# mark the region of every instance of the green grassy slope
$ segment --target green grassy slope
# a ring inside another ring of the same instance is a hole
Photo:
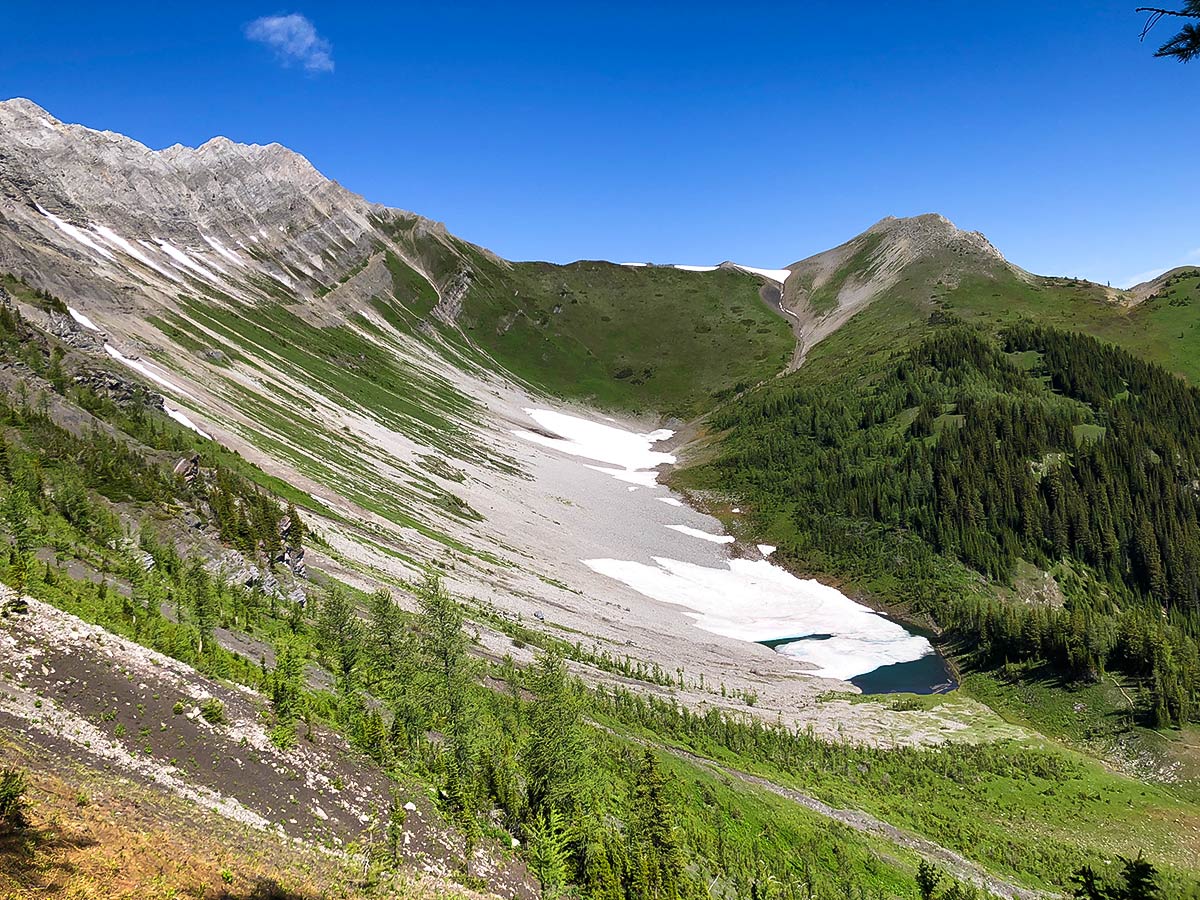
[[[603,262],[578,262],[563,267],[542,263],[519,263],[506,268],[478,255],[471,261],[475,276],[458,322],[469,338],[517,375],[554,394],[611,408],[691,417],[711,407],[714,394],[738,385],[754,384],[783,370],[794,344],[787,323],[758,297],[762,279],[733,270],[698,273],[662,267],[625,267]]]
[[[950,237],[944,246],[925,245],[916,259],[907,262],[897,281],[872,298],[871,305],[887,307],[880,313],[859,316],[841,328],[850,331],[856,350],[862,350],[864,340],[897,346],[918,337],[930,313],[941,310],[993,330],[1023,318],[1059,328],[1082,332],[1118,345],[1200,385],[1200,268],[1181,268],[1156,281],[1147,299],[1083,280],[1026,275],[988,254],[965,252]],[[838,294],[846,284],[867,284],[877,275],[891,245],[881,233],[867,232],[850,242],[853,251],[813,289],[813,266],[820,267],[823,254],[798,264],[787,293],[804,295],[807,311],[820,317],[836,307]]]
[[[1200,385],[1200,269],[1180,274],[1143,303],[1130,306],[1107,298],[1105,289],[1092,283],[1068,279],[1036,278],[1030,283],[1017,278],[966,278],[955,288],[935,288],[932,294],[938,307],[954,312],[963,318],[993,327],[1024,317],[1059,328],[1083,332],[1118,345],[1195,383]]]
[[[1186,792],[1120,775],[1088,757],[1041,740],[936,748],[885,750],[834,743],[768,726],[719,721],[718,715],[698,716],[667,704],[622,697],[606,709],[615,725],[648,739],[659,740],[824,801],[836,808],[865,810],[894,825],[929,838],[1000,875],[1035,888],[1062,890],[1083,860],[1098,866],[1117,855],[1136,856],[1141,851],[1167,869],[1174,883],[1184,884],[1198,860],[1192,836],[1200,825],[1200,806]],[[863,698],[865,702],[893,702],[878,698]]]

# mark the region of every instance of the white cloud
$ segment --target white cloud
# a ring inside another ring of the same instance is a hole
[[[332,45],[319,35],[311,21],[301,14],[294,14],[262,17],[248,24],[245,29],[247,39],[262,43],[272,49],[286,67],[297,63],[310,73],[333,72]]]

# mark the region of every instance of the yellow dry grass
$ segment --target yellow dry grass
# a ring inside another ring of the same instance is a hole
[[[0,766],[17,765],[28,773],[29,827],[19,832],[0,833],[0,900],[236,900],[315,900],[321,898],[399,897],[414,900],[479,897],[455,885],[415,873],[390,878],[385,885],[363,885],[361,865],[349,857],[244,828],[156,791],[80,767],[55,765],[55,772],[42,767],[34,752],[0,739]]]

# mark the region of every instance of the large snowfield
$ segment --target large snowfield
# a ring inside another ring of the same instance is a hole
[[[584,560],[593,570],[624,583],[649,598],[686,607],[698,628],[728,637],[757,642],[797,639],[780,647],[780,652],[815,666],[812,674],[846,680],[886,665],[917,660],[933,651],[926,638],[908,633],[901,625],[849,599],[836,589],[811,579],[800,579],[765,560],[729,559],[724,567],[709,567],[655,556],[653,565],[610,559]]]
[[[929,641],[818,581],[799,578],[765,559],[730,558],[725,548],[735,542],[735,537],[681,523],[666,522],[664,528],[713,546],[701,556],[708,564],[670,558],[668,535],[645,514],[637,497],[630,497],[624,522],[629,524],[621,538],[631,537],[652,563],[603,557],[582,560],[591,570],[628,586],[644,597],[684,608],[697,627],[715,634],[746,641],[779,643],[778,652],[807,664],[804,670],[814,675],[846,680],[887,665],[917,660],[934,651]],[[526,440],[575,457],[607,464],[586,467],[634,484],[656,485],[655,468],[676,458],[652,446],[673,434],[665,429],[644,434],[546,409],[525,409],[541,431],[518,429],[512,433]],[[680,500],[659,495],[655,499],[685,510]],[[763,558],[773,554],[776,547],[765,544],[756,547]]]

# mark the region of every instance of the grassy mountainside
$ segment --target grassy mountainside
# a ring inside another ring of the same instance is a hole
[[[1200,385],[1200,307],[1200,270],[1185,269],[1157,280],[1146,290],[1147,300],[1130,293],[1119,293],[1089,282],[1051,278],[1035,278],[1029,282],[1012,280],[1001,283],[973,279],[951,290],[932,292],[942,306],[967,319],[994,326],[1023,317],[1064,329],[1082,331],[1107,342],[1116,344],[1185,378]]]
[[[1196,426],[1197,393],[1173,375],[1196,382],[1199,271],[1181,269],[1134,293],[1119,293],[1090,283],[1029,276],[1006,267],[948,270],[943,257],[913,260],[847,321],[812,348],[802,370],[728,402],[708,419],[715,433],[701,463],[672,477],[677,486],[718,493],[751,510],[754,538],[779,545],[778,557],[795,570],[834,578],[866,597],[934,623],[971,673],[965,684],[1011,717],[1146,771],[1195,771],[1194,728],[1200,684],[1200,616]],[[871,273],[832,268],[834,282],[865,282]],[[1085,728],[1072,720],[1086,714],[1093,723]],[[1183,731],[1150,731],[1174,723]],[[1060,698],[1075,714],[1061,715]]]
[[[993,331],[1022,319],[1073,331],[1079,331],[1120,346],[1197,384],[1200,378],[1200,288],[1200,269],[1186,268],[1174,271],[1134,291],[1120,291],[1087,281],[1030,275],[994,259],[966,259],[943,248],[933,248],[906,262],[884,282],[878,281],[878,239],[864,242],[870,252],[861,251],[838,263],[811,294],[826,312],[832,288],[873,283],[867,303],[884,307],[853,322],[844,338],[863,350],[890,345],[900,346],[920,336],[930,314],[941,310]],[[800,282],[787,288],[794,301],[811,302]],[[869,232],[858,240],[874,237]]]
[[[430,307],[425,327],[432,326],[469,361],[487,366],[498,362],[507,372],[550,394],[610,409],[692,418],[712,407],[716,395],[760,382],[782,371],[794,347],[787,321],[761,298],[765,279],[728,266],[712,272],[690,272],[667,266],[629,267],[601,261],[580,261],[566,265],[504,261],[465,241],[421,231],[410,218],[394,217],[377,222],[438,285],[443,300]],[[396,298],[405,296],[397,281]],[[409,309],[421,307],[402,300]]]
[[[507,268],[480,266],[457,321],[468,337],[517,375],[554,394],[610,408],[662,413],[689,419],[711,407],[714,394],[766,380],[782,370],[791,354],[792,341],[787,323],[758,296],[763,279],[732,269],[700,273],[664,267],[626,267],[604,262],[579,262],[564,266],[519,262]]]

